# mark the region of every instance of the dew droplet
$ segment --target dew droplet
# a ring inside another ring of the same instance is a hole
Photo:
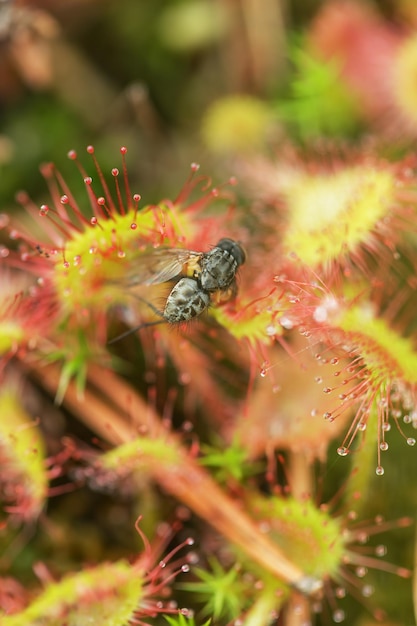
[[[416,439],[411,437],[410,437],[406,439],[408,446],[414,446],[416,443]]]
[[[340,623],[344,621],[345,619],[345,613],[342,609],[338,609],[334,611],[332,617],[334,622],[336,623]]]
[[[374,592],[374,588],[372,585],[368,584],[363,586],[361,591],[363,596],[367,598],[372,596]]]
[[[189,552],[186,557],[188,562],[193,565],[195,565],[200,562],[200,558],[197,552]]]
[[[360,578],[363,578],[367,573],[367,568],[363,566],[358,566],[355,571],[356,575]]]
[[[346,589],[343,587],[337,587],[335,590],[335,594],[336,598],[341,599],[345,597],[346,597]]]
[[[322,612],[323,608],[322,603],[319,601],[313,601],[311,605],[311,609],[314,614],[319,614]]]
[[[364,544],[367,543],[367,542],[369,538],[368,534],[365,532],[363,531],[358,533],[357,538],[358,543]]]
[[[327,394],[331,393],[333,390],[333,388],[329,387],[325,387],[324,389],[323,387],[323,392]]]
[[[90,224],[93,226],[97,225],[98,221],[97,217],[93,216],[90,220]]]
[[[191,381],[191,375],[187,372],[181,372],[178,378],[178,382],[182,385],[188,385]]]
[[[133,222],[130,226],[131,230],[136,230],[137,228],[137,224]]]
[[[385,441],[384,441],[380,443],[379,447],[381,451],[385,451],[388,450],[389,446],[387,442]]]
[[[317,306],[313,313],[313,318],[316,322],[321,323],[327,321],[328,317],[328,311],[326,307],[324,306]]]
[[[344,446],[342,446],[338,448],[337,449],[338,456],[339,455],[343,457],[348,455],[349,453],[349,449]]]
[[[375,548],[375,552],[376,556],[380,557],[384,557],[387,553],[387,548],[385,545],[381,544]]]
[[[5,228],[9,223],[9,216],[6,214],[0,214],[0,229]]]
[[[267,370],[263,368],[260,371],[260,376],[262,377],[266,377],[267,373]]]
[[[384,473],[384,468],[381,466],[377,466],[375,471],[378,476],[382,476]]]
[[[290,330],[292,329],[294,325],[292,320],[289,318],[285,316],[282,316],[279,320],[280,325],[285,329]]]

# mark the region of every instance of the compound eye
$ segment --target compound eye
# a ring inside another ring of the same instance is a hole
[[[215,247],[230,252],[235,244],[235,241],[229,238],[221,238],[217,243]]]
[[[244,250],[241,245],[237,242],[229,238],[223,238],[217,243],[215,247],[219,248],[226,251],[232,255],[238,265],[242,265],[246,259],[246,255]]]
[[[244,249],[239,243],[235,242],[235,246],[233,251],[231,253],[234,257],[238,265],[241,265],[245,263],[246,259],[246,254]]]

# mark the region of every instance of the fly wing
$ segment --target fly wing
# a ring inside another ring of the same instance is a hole
[[[135,265],[128,274],[126,281],[128,286],[141,285],[152,285],[166,282],[176,277],[182,273],[184,265],[193,257],[200,257],[201,253],[179,248],[158,248],[140,254]]]

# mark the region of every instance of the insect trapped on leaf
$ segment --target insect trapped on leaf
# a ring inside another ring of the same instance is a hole
[[[189,321],[200,315],[212,304],[218,304],[226,302],[235,296],[237,292],[236,275],[238,268],[245,262],[246,256],[242,246],[237,242],[228,238],[223,238],[208,252],[199,252],[178,248],[157,248],[140,256],[140,265],[132,270],[125,278],[125,285],[130,288],[140,285],[154,285],[178,279],[168,296],[162,312],[148,302],[149,307],[163,319],[156,321],[142,324],[113,339],[111,343],[140,328],[165,322],[175,324]]]

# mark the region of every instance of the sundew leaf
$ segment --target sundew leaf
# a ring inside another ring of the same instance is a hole
[[[290,558],[299,565],[310,576],[320,579],[336,576],[340,566],[346,553],[346,541],[342,531],[341,523],[324,510],[319,509],[312,500],[298,500],[292,497],[285,498],[275,497],[268,499],[254,493],[248,501],[248,505],[254,513],[257,519],[268,520],[274,540],[277,544],[281,545]]]
[[[102,626],[126,626],[140,611],[139,603],[144,594],[143,589],[144,578],[140,569],[122,560],[114,563],[103,564],[76,574],[68,575],[59,582],[49,585],[25,610],[13,615],[0,617],[1,626],[64,626],[90,626],[96,624]]]
[[[140,437],[119,446],[100,456],[99,466],[106,470],[117,470],[120,474],[124,471],[133,471],[138,469],[151,471],[151,464],[155,463],[159,466],[162,464],[168,465],[178,463],[179,454],[174,445],[167,442],[166,437],[157,437],[153,439],[144,437]]]
[[[4,503],[9,509],[26,520],[36,518],[41,511],[47,495],[48,481],[43,438],[37,426],[27,413],[19,401],[18,394],[14,389],[10,388],[0,391],[0,458],[2,467],[0,485],[0,496]]]

